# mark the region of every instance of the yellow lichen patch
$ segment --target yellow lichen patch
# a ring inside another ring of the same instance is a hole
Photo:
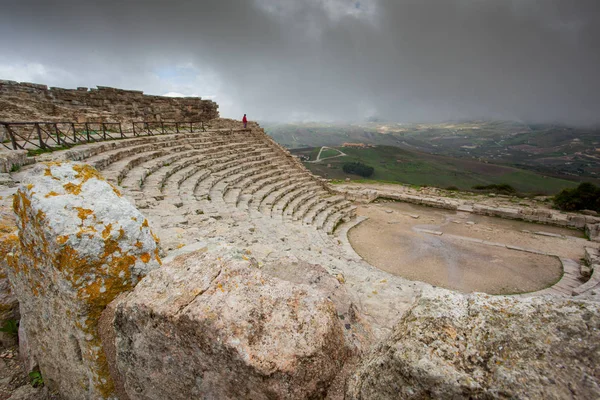
[[[67,193],[74,195],[79,195],[81,192],[81,184],[77,185],[74,184],[70,182],[63,185],[63,187]]]
[[[96,228],[92,226],[88,226],[90,227],[83,227],[77,232],[76,236],[80,239],[85,235],[89,236],[90,238],[94,236],[97,232]]]
[[[112,228],[112,224],[109,223],[109,224],[105,226],[105,228],[102,232],[102,238],[106,240],[110,235]]]
[[[82,183],[84,183],[88,180],[94,178],[104,181],[104,179],[97,170],[89,165],[85,164],[78,164],[73,166],[73,170],[77,172],[75,177],[82,180]]]
[[[136,246],[139,250],[140,249],[143,247],[143,243],[139,241],[138,240],[135,244],[135,248]]]
[[[42,221],[45,217],[45,213],[40,210],[39,209],[36,215],[36,219],[39,221]]]
[[[44,176],[53,176],[51,171],[51,167],[54,166],[59,166],[62,164],[59,162],[47,162],[43,164],[47,165],[46,166],[46,168],[44,172]]]
[[[142,227],[149,227],[149,224],[147,219],[144,219],[143,224],[142,222]]]
[[[110,185],[113,190],[113,191],[118,197],[122,197],[122,195],[120,191],[114,186],[112,184]]]
[[[137,222],[137,218],[135,217],[131,217],[132,220]]]
[[[27,183],[26,188],[31,191],[34,186],[33,184],[28,184]]]
[[[155,258],[159,264],[160,265],[162,265],[162,262],[159,256],[159,250],[157,246],[154,251],[155,255]]]
[[[78,212],[78,216],[82,221],[83,222],[89,216],[93,214],[93,210],[80,207],[74,207]]]
[[[143,253],[140,257],[140,258],[144,263],[148,263],[151,259],[151,255],[148,253]]]
[[[117,240],[121,240],[125,235],[125,232],[122,227],[121,229],[120,227],[119,231],[119,235],[117,239]]]
[[[57,237],[56,242],[61,245],[66,243],[68,241],[69,237],[70,236],[64,235],[62,235]]]
[[[53,197],[55,196],[59,196],[59,193],[58,193],[54,191],[52,191],[48,192],[45,196],[45,198]]]

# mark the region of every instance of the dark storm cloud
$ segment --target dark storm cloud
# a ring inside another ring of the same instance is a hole
[[[214,1],[77,1],[3,2],[0,17],[0,78],[34,80],[63,87],[105,85],[140,89],[160,95],[169,92],[214,96],[226,117],[246,112],[253,117],[272,120],[309,119],[358,120],[373,115],[399,121],[427,121],[484,117],[587,124],[600,122],[600,17],[598,1],[556,0],[360,0],[222,0]]]

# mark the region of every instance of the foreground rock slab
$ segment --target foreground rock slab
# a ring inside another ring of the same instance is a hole
[[[482,295],[465,296],[448,292],[439,294],[423,297],[398,324],[390,337],[365,359],[351,380],[347,394],[350,399],[440,399],[463,398],[486,399],[498,398],[581,399],[600,398],[600,304],[547,297],[520,299]]]
[[[105,399],[113,396],[114,388],[98,332],[98,320],[105,307],[118,295],[133,288],[147,272],[159,266],[158,244],[142,214],[114,188],[101,178],[97,171],[84,164],[37,164],[24,179],[14,201],[18,231],[18,245],[8,257],[7,273],[20,304],[21,328],[26,336],[29,354],[39,366],[45,382],[51,389],[58,389],[63,399]]]
[[[240,398],[263,399],[285,398],[290,399],[323,398],[329,386],[344,364],[349,352],[333,302],[309,285],[294,283],[276,278],[265,273],[243,253],[221,248],[207,251],[201,250],[178,257],[161,268],[152,272],[126,297],[118,300],[114,317],[116,336],[116,359],[129,399],[186,399],[195,398],[236,399]]]

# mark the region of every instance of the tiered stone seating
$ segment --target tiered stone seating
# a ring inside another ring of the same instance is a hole
[[[200,221],[206,221],[209,217],[222,218],[243,211],[250,219],[266,218],[312,226],[331,235],[340,220],[351,218],[356,210],[341,196],[333,196],[320,181],[301,166],[265,135],[247,130],[222,130],[198,133],[155,136],[87,145],[69,151],[68,158],[86,162],[101,170],[108,180],[122,187],[125,193],[150,215],[165,217],[171,213],[177,216],[201,215]],[[185,222],[180,218],[174,218],[179,225]]]

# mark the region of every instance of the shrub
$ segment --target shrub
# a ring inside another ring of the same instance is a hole
[[[459,188],[455,186],[448,186],[446,189],[446,190],[451,191],[459,191]]]
[[[40,387],[44,385],[44,381],[41,372],[36,370],[29,373],[30,383],[33,387]]]
[[[516,189],[510,185],[506,184],[491,184],[489,185],[476,185],[471,188],[475,189],[475,190],[488,192],[507,195],[513,195],[517,193]]]
[[[553,200],[556,207],[562,210],[568,211],[583,210],[583,209],[592,210],[600,212],[600,188],[591,183],[581,183],[577,188],[569,189],[565,189],[555,196]]]
[[[12,319],[7,319],[9,320],[5,320],[3,325],[0,329],[0,332],[4,332],[16,336],[18,335],[18,329],[19,321]]]
[[[374,172],[374,168],[360,162],[350,162],[343,165],[343,172],[350,174],[355,174],[364,177],[370,177]]]

